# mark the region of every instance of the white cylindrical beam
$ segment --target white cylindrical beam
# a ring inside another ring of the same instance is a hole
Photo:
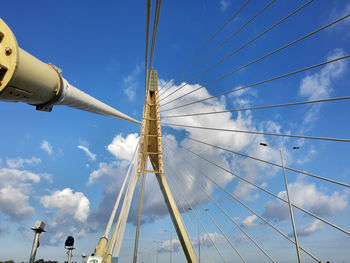
[[[53,105],[65,105],[87,111],[111,117],[138,123],[138,121],[105,104],[82,91],[70,85],[61,75],[62,71],[52,64],[46,64],[20,48],[13,33],[4,21],[0,19],[0,100],[14,102],[24,102],[29,104],[35,106],[37,110],[48,111],[52,110]]]

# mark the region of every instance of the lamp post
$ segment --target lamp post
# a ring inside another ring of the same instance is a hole
[[[40,220],[36,221],[34,225],[31,229],[35,232],[34,241],[33,239],[33,244],[30,256],[29,263],[34,263],[35,259],[36,252],[38,247],[39,247],[39,239],[41,235],[42,232],[45,232],[44,227],[45,227],[45,223],[42,221],[38,221]]]
[[[82,263],[86,263],[86,257],[87,257],[85,253],[83,253],[82,256]]]
[[[200,254],[200,215],[199,211],[200,211],[198,208],[198,262],[200,263],[200,257],[201,259]],[[191,207],[189,208],[187,209],[194,212],[195,212]]]
[[[261,146],[270,147],[268,148],[278,149],[280,153],[282,169],[283,169],[284,178],[286,191],[289,209],[292,225],[296,248],[298,261],[300,263],[302,262],[300,253],[300,249],[295,224],[294,218],[293,211],[290,199],[288,184],[286,174],[284,162],[283,152],[283,148],[281,148],[270,146],[265,143],[260,143]],[[299,149],[299,147],[293,147],[290,149]]]
[[[72,236],[68,236],[65,242],[65,249],[69,250],[68,251],[67,253],[68,255],[68,263],[71,263],[72,255],[72,250],[76,249],[74,247],[74,238]]]
[[[169,249],[170,257],[170,263],[172,262],[172,233],[169,229],[170,237],[170,251]],[[168,232],[168,230],[164,230],[164,232]]]
[[[158,245],[159,247],[158,243],[159,245],[158,241],[154,240],[153,239],[153,243],[157,244],[156,245],[156,263],[158,263]]]

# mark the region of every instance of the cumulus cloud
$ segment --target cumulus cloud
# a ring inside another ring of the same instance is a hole
[[[9,168],[23,168],[25,164],[26,165],[37,165],[41,163],[41,159],[36,157],[33,157],[29,159],[25,159],[21,157],[16,157],[18,158],[10,159],[11,158],[6,159],[6,163]]]
[[[205,141],[209,143],[245,153],[274,162],[279,162],[278,152],[267,153],[268,149],[258,146],[260,142],[267,141],[263,136],[259,136],[235,133],[220,133],[219,137],[216,132],[178,127],[173,130],[167,128],[163,129],[163,143],[164,167],[171,189],[176,191],[173,181],[180,181],[187,187],[182,187],[180,204],[197,207],[196,197],[200,203],[210,202],[206,195],[198,194],[194,199],[193,191],[198,192],[197,183],[201,185],[210,196],[214,190],[214,185],[196,170],[184,164],[184,160],[199,168],[207,175],[224,187],[229,183],[234,182],[233,193],[243,199],[256,199],[257,195],[252,187],[235,179],[233,175],[221,170],[186,151],[181,146],[188,148],[202,155],[206,158],[250,180],[261,184],[269,177],[274,175],[276,169],[255,161],[229,154],[221,150],[199,144],[188,139],[183,139],[170,134],[174,130],[178,133],[187,134],[191,137]],[[125,135],[119,134],[114,137],[112,142],[107,146],[107,150],[118,159],[111,162],[101,162],[98,168],[91,173],[88,184],[100,182],[104,184],[103,198],[98,208],[91,213],[90,220],[97,223],[103,222],[102,227],[107,220],[126,173],[127,168],[139,138],[136,133]],[[233,114],[229,113],[191,117],[180,120],[175,118],[171,119],[165,119],[165,115],[175,115],[187,113],[187,108],[178,108],[180,109],[162,113],[163,121],[179,124],[228,128],[232,129],[280,131],[281,127],[272,121],[267,121],[258,125],[254,123],[252,113],[248,111]],[[168,214],[158,183],[154,175],[147,176],[144,198],[143,217],[142,223],[152,222]],[[191,112],[197,112],[218,111],[226,109],[226,98],[220,98],[196,104],[191,106]],[[210,93],[204,88],[165,107],[164,109],[208,97]],[[137,202],[133,202],[130,209],[129,222],[136,223],[137,213]],[[255,92],[245,92],[229,98],[229,103],[234,103],[245,96],[256,96]],[[188,85],[178,92],[178,96],[198,88],[198,85]],[[174,85],[172,89],[176,90],[180,86]],[[139,192],[136,190],[135,201]],[[168,98],[161,102],[166,104]]]
[[[174,116],[188,113],[189,106],[166,111],[165,110],[212,96],[204,87],[171,103],[165,105],[168,101],[186,94],[200,87],[198,84],[191,85],[184,83],[178,86],[174,85],[168,92],[178,89],[183,86],[177,93],[161,101],[163,105],[161,115],[164,124],[168,123],[192,126],[212,127],[216,127],[239,130],[280,132],[281,128],[278,124],[270,120],[256,124],[251,111],[239,112],[234,114],[229,112],[217,114],[194,116],[183,118],[167,118],[167,116]],[[254,135],[241,133],[221,132],[219,137],[216,131],[170,126],[171,128],[184,135],[184,133],[190,137],[215,145],[239,152],[244,153],[273,162],[279,162],[279,157],[276,151],[267,153],[269,150],[263,147],[259,147],[259,143],[267,140],[263,135]],[[184,139],[178,144],[197,152],[215,163],[219,164],[225,168],[245,177],[251,181],[258,181],[275,174],[276,169],[262,163],[235,155],[228,154],[218,149],[201,145],[188,139]],[[191,112],[195,113],[208,112],[223,111],[227,109],[227,103],[236,105],[244,102],[245,106],[249,105],[252,97],[257,97],[256,91],[250,91],[228,96],[228,101],[223,97],[209,100],[191,105]],[[227,173],[222,171],[211,165],[200,161],[190,155],[188,160],[195,161],[194,166],[201,167],[208,174],[216,174],[215,179],[222,178],[221,182],[223,186],[232,181],[233,177]],[[255,200],[258,196],[254,191],[254,187],[239,180],[234,190],[235,195],[246,200]],[[284,143],[278,139],[274,139],[273,145]],[[180,156],[184,156],[184,150],[176,149]],[[164,154],[169,154],[165,150]],[[180,158],[175,156],[175,160]],[[166,128],[165,132],[170,130]]]
[[[82,145],[79,145],[76,147],[84,151],[90,160],[95,161],[96,159],[96,154],[92,153],[88,148]]]
[[[327,194],[323,192],[316,188],[315,184],[310,184],[298,181],[289,185],[289,189],[292,203],[301,207],[306,208],[317,215],[322,216],[333,216],[337,215],[343,211],[347,206],[347,194],[345,193],[342,194],[336,191],[331,194]],[[270,219],[281,220],[287,219],[289,216],[289,211],[286,203],[282,203],[281,201],[269,201],[265,206],[264,216]],[[282,191],[278,193],[279,197],[286,199],[286,191]]]
[[[43,142],[41,144],[40,148],[44,150],[45,151],[50,155],[53,153],[53,149],[49,142],[47,140],[43,140]]]
[[[257,216],[255,215],[250,215],[252,216],[247,216],[242,222],[242,226],[248,228],[254,227],[258,225],[257,222]]]
[[[0,168],[0,210],[11,218],[15,220],[20,220],[28,217],[34,215],[34,209],[29,203],[29,195],[32,190],[32,183],[40,183],[40,176],[31,172],[8,168]]]
[[[73,217],[76,221],[81,222],[85,222],[88,216],[90,208],[90,203],[87,197],[81,192],[73,192],[73,190],[69,188],[64,188],[66,189],[56,191],[49,195],[44,196],[40,198],[40,202],[45,208],[52,209],[57,209],[53,216],[52,226],[59,224],[61,224],[66,221],[66,217],[67,218]]]
[[[317,232],[323,229],[325,225],[324,224],[324,223],[316,219],[310,224],[309,224],[297,229],[297,235],[300,236],[309,236],[315,232]],[[290,233],[289,236],[292,237],[293,235],[293,233]]]
[[[179,252],[181,245],[178,239],[174,238],[166,240],[165,240],[161,242],[157,250],[158,253],[169,253],[170,251],[175,252]],[[200,236],[200,245],[209,248],[213,246],[213,242],[216,245],[223,241],[224,237],[216,232],[205,234],[204,234]],[[198,239],[194,239],[196,240],[192,240],[193,247],[194,246],[198,246]]]
[[[40,202],[46,209],[45,213],[49,216],[49,220],[47,222],[47,229],[50,233],[50,235],[43,235],[41,239],[41,244],[56,245],[62,243],[64,238],[68,235],[72,235],[76,237],[85,237],[87,232],[93,232],[93,231],[87,220],[90,210],[90,200],[81,192],[75,192],[69,188],[66,188],[54,191],[47,195],[40,197]]]
[[[175,252],[179,252],[181,245],[178,239],[168,239],[170,240],[165,240],[161,242],[157,250],[158,253],[169,253],[170,251]]]
[[[347,63],[345,60],[341,60],[327,65],[318,72],[313,74],[308,75],[302,79],[299,89],[299,96],[305,97],[309,100],[313,100],[324,99],[329,98],[333,90],[332,85],[334,81],[345,73],[347,69]],[[308,112],[305,116],[304,121],[305,124],[309,123],[315,119],[320,109],[320,104],[316,104],[311,106]],[[327,58],[328,61],[345,55],[344,50],[340,48],[334,49]]]
[[[29,216],[35,215],[34,214],[34,208],[28,203],[29,196],[19,191],[11,186],[7,186],[5,187],[0,189],[0,207],[1,211],[10,216],[11,218],[16,219],[23,219]]]
[[[122,159],[130,161],[134,152],[139,139],[139,137],[137,133],[132,133],[134,134],[128,134],[125,139],[121,134],[116,135],[113,139],[112,143],[107,146],[107,150],[111,153],[118,159]]]
[[[125,163],[117,162],[113,162],[109,163],[101,162],[97,170],[95,170],[90,174],[88,184],[90,184],[90,185],[95,183],[100,179],[104,177],[110,178],[108,177],[114,177],[115,175],[124,173],[126,165],[127,165],[125,161]]]

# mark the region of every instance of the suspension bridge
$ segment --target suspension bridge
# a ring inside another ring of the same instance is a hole
[[[348,176],[342,180],[332,174],[314,172],[290,166],[286,160],[310,141],[317,141],[317,145],[334,144],[345,145],[350,142],[349,137],[323,136],[321,130],[314,134],[301,128],[298,134],[267,126],[259,128],[249,124],[252,112],[269,115],[271,110],[300,109],[305,116],[319,110],[320,105],[331,104],[335,108],[348,102],[350,96],[344,95],[334,97],[324,94],[317,96],[317,87],[308,99],[297,101],[287,101],[292,91],[280,91],[280,96],[285,102],[275,102],[253,106],[243,103],[229,109],[221,105],[225,99],[232,100],[253,89],[261,90],[278,81],[282,86],[290,78],[338,68],[350,58],[346,51],[337,52],[320,61],[284,71],[275,75],[272,70],[269,76],[258,76],[258,80],[226,90],[216,89],[214,85],[255,65],[292,48],[298,48],[299,44],[321,33],[341,25],[348,27],[350,13],[343,13],[304,34],[299,34],[293,39],[268,48],[266,53],[256,56],[234,68],[226,67],[226,71],[215,71],[216,76],[208,81],[201,81],[201,78],[223,63],[236,56],[276,31],[291,19],[318,4],[316,0],[298,1],[298,6],[271,19],[271,25],[222,56],[221,48],[237,38],[251,24],[268,12],[277,0],[268,1],[252,15],[243,14],[246,7],[255,4],[251,0],[235,2],[234,11],[228,20],[207,38],[198,48],[167,81],[159,81],[158,74],[162,69],[154,69],[153,62],[156,51],[158,27],[161,22],[162,0],[156,0],[153,8],[151,0],[146,0],[145,72],[144,77],[145,93],[139,140],[109,218],[105,231],[88,262],[115,262],[120,256],[132,201],[138,196],[138,212],[134,243],[133,262],[140,262],[139,247],[146,180],[155,176],[175,230],[169,241],[170,255],[175,243],[179,245],[187,262],[251,262],[251,254],[258,255],[260,262],[331,262],[335,255],[325,255],[321,250],[322,234],[318,244],[307,242],[302,238],[320,229],[326,229],[339,236],[349,245],[350,228],[348,220],[338,219],[333,212],[324,213],[321,208],[328,196],[318,190],[322,188],[335,189],[332,196],[336,202],[345,202],[340,193],[348,193],[350,186]],[[0,86],[0,98],[9,101],[22,101],[36,106],[38,110],[52,110],[53,105],[65,105],[133,122],[138,121],[98,101],[70,85],[55,66],[39,68],[51,75],[46,80],[50,85],[35,83],[32,88],[40,87],[45,96],[34,98],[18,86],[33,82],[25,77],[28,72],[11,73],[12,61],[7,61],[12,52],[6,49],[1,62],[2,81],[5,85]],[[219,44],[211,45],[229,26],[232,33],[220,38]],[[218,59],[202,70],[201,66],[219,52]],[[267,204],[263,209],[254,203],[257,198],[262,198]],[[313,184],[297,189],[303,181],[312,180]],[[29,55],[20,49],[18,56],[30,60]],[[247,144],[252,144],[251,153],[241,150]],[[239,17],[241,26],[230,26]],[[335,135],[343,127],[332,127]],[[349,252],[344,252],[343,260],[349,260]],[[255,177],[246,172],[242,173],[243,169],[259,175]],[[23,82],[7,77],[10,73]],[[262,228],[261,232],[253,231],[251,227]],[[258,173],[270,174],[268,179]],[[327,78],[326,73],[320,73],[321,78]],[[232,122],[245,116],[246,120]],[[307,159],[306,153],[299,163]],[[51,84],[57,82],[57,72],[60,84]],[[332,203],[327,209],[335,209]],[[270,240],[278,240],[278,246]],[[302,192],[314,191],[308,195]],[[343,111],[345,120],[348,113]],[[271,178],[276,181],[267,183]]]

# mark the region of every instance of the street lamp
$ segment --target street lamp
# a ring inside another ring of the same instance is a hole
[[[45,224],[43,221],[37,220],[34,225],[31,229],[35,232],[34,241],[33,239],[33,244],[30,256],[29,263],[34,263],[35,259],[36,252],[38,247],[39,247],[39,239],[41,235],[42,232],[47,232],[44,230]]]
[[[82,256],[82,263],[86,263],[86,257],[87,257],[85,253],[83,253]]]
[[[170,234],[170,252],[169,250],[170,254],[170,263],[172,262],[172,232],[170,231],[169,230]],[[169,232],[166,230],[164,230],[164,232]]]
[[[158,245],[159,247],[158,243],[159,245],[158,241],[154,240],[153,239],[153,243],[157,244],[156,245],[156,263],[158,263]]]
[[[198,211],[198,262],[200,263],[200,217],[199,208]],[[195,212],[193,208],[192,210],[191,206],[190,208],[187,209],[194,212]]]
[[[68,263],[71,263],[72,254],[72,250],[75,249],[74,246],[74,238],[72,236],[68,236],[65,242],[65,249],[66,249],[69,251],[67,252],[68,256]]]
[[[261,146],[270,147],[268,148],[278,149],[280,153],[281,161],[282,166],[283,170],[285,185],[287,196],[288,203],[291,220],[293,229],[293,231],[295,242],[297,253],[298,261],[299,263],[303,262],[301,260],[299,244],[295,224],[292,206],[290,201],[290,197],[289,192],[288,185],[285,168],[283,154],[283,148],[281,148],[270,146],[265,143],[260,143]],[[294,146],[296,147],[292,147],[291,149],[298,149],[301,147]]]

